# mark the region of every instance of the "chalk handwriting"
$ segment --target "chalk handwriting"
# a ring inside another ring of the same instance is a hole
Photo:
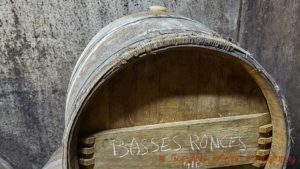
[[[219,149],[226,149],[234,147],[239,147],[241,152],[246,152],[247,148],[246,144],[241,136],[225,136],[219,137],[205,134],[201,135],[194,134],[183,137],[182,135],[178,136],[178,135],[162,137],[152,138],[140,138],[132,137],[130,140],[116,139],[111,140],[112,148],[112,155],[116,157],[122,158],[129,155],[134,156],[142,156],[146,155],[150,153],[163,152],[169,152],[188,151],[189,148],[191,152],[192,151],[209,151],[213,152]]]

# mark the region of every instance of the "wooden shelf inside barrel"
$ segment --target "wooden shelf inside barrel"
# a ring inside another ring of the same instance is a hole
[[[259,131],[261,126],[270,124],[271,120],[267,103],[260,89],[244,68],[240,62],[223,53],[206,49],[192,48],[183,47],[156,53],[134,61],[130,63],[110,77],[106,81],[94,94],[86,108],[81,121],[79,138],[95,139],[92,145],[86,146],[79,143],[78,148],[79,155],[78,160],[82,167],[89,166],[96,169],[105,168],[123,169],[142,168],[148,169],[161,168],[218,168],[222,167],[253,168],[252,164],[256,162],[256,153],[259,148],[258,141],[260,136]],[[205,149],[202,141],[203,139],[207,141]],[[199,160],[200,156],[207,159],[203,161]]]
[[[93,147],[93,154],[94,168],[112,168],[117,169],[132,168],[163,169],[188,167],[193,168],[212,168],[228,166],[232,166],[255,163],[256,158],[256,154],[258,147],[257,141],[259,137],[258,130],[260,126],[270,123],[270,118],[268,113],[259,114],[255,114],[227,117],[213,118],[198,120],[175,122],[118,129],[107,130],[90,136],[92,138],[96,138]]]

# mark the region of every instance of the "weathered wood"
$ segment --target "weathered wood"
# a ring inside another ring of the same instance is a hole
[[[272,137],[268,137],[266,138],[259,138],[258,140],[258,144],[268,144],[272,142]]]
[[[270,149],[258,149],[256,153],[257,156],[265,156],[269,155],[270,151]]]
[[[263,134],[267,134],[267,133],[271,132],[273,127],[272,124],[266,124],[268,125],[260,126],[259,128],[259,132]]]
[[[134,65],[129,65],[106,81],[90,102],[82,121],[81,133],[87,133],[96,132],[103,129],[109,129],[161,123],[197,119],[223,117],[236,115],[251,114],[252,112],[263,113],[269,111],[263,95],[255,83],[239,64],[230,60],[226,55],[209,51],[204,49],[186,48],[177,48],[163,53],[159,53],[150,56],[146,59],[135,62]]]
[[[127,128],[108,130],[93,135],[96,139],[94,147],[95,169],[106,168],[122,169],[125,168],[145,168],[149,169],[160,168],[180,168],[190,163],[199,167],[209,168],[230,166],[253,163],[255,159],[249,157],[256,155],[258,133],[257,128],[261,125],[267,124],[270,120],[269,113],[264,114],[255,114],[216,118],[188,121],[177,122]]]
[[[258,168],[264,167],[266,165],[266,161],[256,160],[258,161],[254,161],[256,162],[252,165]]]
[[[83,145],[84,146],[90,146],[94,145],[95,141],[95,138],[93,137],[85,137],[87,138],[82,138],[79,140],[79,144]]]
[[[79,159],[79,164],[86,167],[94,165],[95,161],[95,159],[93,158],[88,159],[82,158]]]
[[[80,153],[85,154],[87,155],[95,153],[94,152],[94,148],[81,148],[80,151]]]
[[[1,158],[0,159],[0,169],[13,169],[13,167],[5,160]]]

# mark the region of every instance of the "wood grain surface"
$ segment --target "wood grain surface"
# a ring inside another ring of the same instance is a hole
[[[90,102],[81,122],[81,134],[84,135],[106,129],[110,129],[168,122],[173,122],[187,120],[222,117],[237,115],[251,114],[253,112],[260,113],[264,113],[269,111],[264,97],[261,91],[250,76],[246,72],[240,63],[233,61],[230,57],[223,54],[205,49],[185,48],[178,48],[155,54],[127,66],[109,79],[106,82],[99,90]]]
[[[258,114],[253,114],[227,117],[213,118],[198,120],[176,122],[117,129],[103,131],[92,136],[96,138],[94,148],[94,153],[95,169],[106,168],[110,169],[137,168],[143,168],[152,169],[159,168],[163,169],[172,168],[184,168],[188,166],[192,168],[211,168],[246,164],[250,164],[254,162],[256,153],[258,146],[257,141],[259,137],[258,127],[270,123],[269,113]]]

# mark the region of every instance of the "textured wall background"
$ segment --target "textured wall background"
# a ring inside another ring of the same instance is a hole
[[[42,167],[46,162],[52,153],[59,145],[62,137],[64,125],[64,105],[69,77],[77,59],[90,39],[103,27],[112,21],[124,15],[146,10],[150,5],[163,5],[172,11],[202,22],[212,29],[222,34],[225,38],[229,38],[254,54],[255,58],[262,64],[278,83],[287,99],[290,111],[290,117],[293,129],[293,151],[300,159],[300,136],[295,135],[299,132],[300,113],[299,109],[300,97],[300,1],[296,0],[168,0],[42,0],[0,0],[0,150],[1,156],[12,164],[16,169],[37,169]]]

